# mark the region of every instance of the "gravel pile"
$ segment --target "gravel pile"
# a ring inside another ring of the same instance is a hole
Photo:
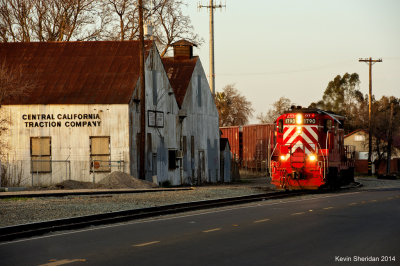
[[[97,183],[101,185],[105,188],[115,189],[124,188],[154,188],[158,187],[158,185],[148,181],[138,179],[133,177],[126,173],[118,171],[115,171],[110,174],[100,181],[100,182]]]

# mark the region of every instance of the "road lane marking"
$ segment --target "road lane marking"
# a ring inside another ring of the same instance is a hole
[[[255,223],[260,223],[270,221],[270,219],[260,219],[262,220],[257,220],[253,222]]]
[[[377,202],[379,200],[372,200],[369,202]]]
[[[86,262],[86,259],[70,259],[72,260],[67,259],[57,260],[52,259],[48,261],[50,262],[45,264],[39,265],[40,266],[57,266],[62,265],[69,264],[77,262]]]
[[[142,247],[151,245],[156,244],[161,242],[159,241],[150,241],[152,242],[147,242],[139,244],[133,245],[135,247]]]
[[[304,212],[299,212],[298,213],[294,213],[290,214],[294,216],[295,215],[302,215],[306,213]]]
[[[204,233],[214,232],[217,231],[221,230],[221,228],[213,228],[215,229],[211,229],[202,231]]]
[[[361,204],[365,204],[367,202],[365,201],[361,201]]]
[[[386,199],[390,200],[395,199],[393,197],[389,197]]]
[[[356,202],[354,202],[347,205],[351,206],[358,205],[358,203]]]
[[[325,210],[333,209],[335,207],[324,207],[326,208],[322,208]]]
[[[231,226],[235,227],[239,227],[239,225],[238,224],[234,224]]]

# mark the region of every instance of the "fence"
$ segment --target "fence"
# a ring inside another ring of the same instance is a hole
[[[38,186],[47,186],[56,184],[68,180],[72,180],[88,182],[97,182],[109,174],[114,171],[119,171],[126,172],[124,161],[102,161],[96,160],[92,161],[62,160],[13,160],[15,161],[0,162],[0,187]]]

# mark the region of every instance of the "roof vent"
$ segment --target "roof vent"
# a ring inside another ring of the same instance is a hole
[[[174,52],[174,59],[191,59],[193,56],[193,46],[196,46],[197,48],[197,45],[188,41],[184,40],[180,40],[172,44],[172,45]]]

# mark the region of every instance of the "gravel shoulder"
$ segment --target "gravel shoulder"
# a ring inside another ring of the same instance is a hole
[[[110,212],[159,206],[186,202],[207,200],[258,194],[273,190],[268,178],[262,177],[255,177],[251,178],[244,178],[240,183],[195,187],[191,190],[179,191],[168,191],[152,192],[129,194],[110,194],[75,196],[73,195],[61,197],[29,197],[2,199],[0,201],[0,227],[4,227],[22,224],[89,215]],[[359,177],[355,179],[364,185],[360,189],[385,188],[400,188],[400,180],[382,180],[371,177]]]

